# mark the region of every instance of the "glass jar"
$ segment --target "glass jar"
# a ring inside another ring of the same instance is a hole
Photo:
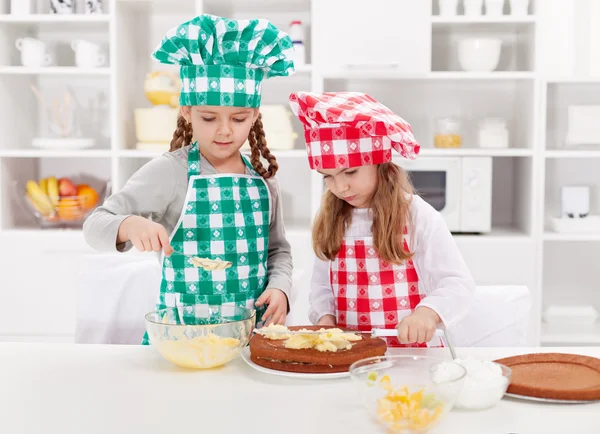
[[[434,146],[437,148],[458,148],[462,146],[461,126],[459,120],[454,118],[446,118],[437,120],[437,129],[434,138]]]

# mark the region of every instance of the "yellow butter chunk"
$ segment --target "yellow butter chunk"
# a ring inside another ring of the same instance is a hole
[[[386,395],[378,400],[378,404],[377,413],[381,421],[385,422],[392,431],[411,430],[421,430],[426,429],[432,426],[442,414],[444,410],[444,404],[438,400],[431,394],[425,394],[425,388],[411,393],[407,387],[394,389],[390,387],[389,379],[384,376],[380,381],[380,385],[389,392]]]
[[[222,365],[228,362],[237,356],[240,351],[240,343],[239,339],[229,337],[225,338],[213,334],[209,334],[205,336],[199,336],[192,339],[165,340],[152,343],[157,349],[166,359],[179,366],[194,369],[203,369],[210,368]]]
[[[321,352],[336,352],[339,350],[348,350],[352,348],[351,342],[360,340],[363,338],[353,333],[345,333],[339,329],[326,329],[322,328],[315,333],[307,334],[300,334],[306,329],[301,329],[289,338],[285,343],[285,347],[291,349],[308,349],[313,348]]]
[[[289,338],[292,334],[286,326],[282,325],[271,324],[256,330],[266,338],[274,340],[284,340]]]
[[[197,257],[193,257],[190,261],[197,268],[202,268],[207,271],[212,271],[223,270],[231,267],[232,263],[228,261],[224,261],[220,259],[201,258]]]

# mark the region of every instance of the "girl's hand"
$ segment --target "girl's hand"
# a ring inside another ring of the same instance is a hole
[[[283,325],[285,324],[287,312],[288,302],[287,297],[284,292],[276,288],[269,288],[262,293],[255,303],[257,307],[267,304],[268,306],[263,315],[264,327],[272,324]]]
[[[130,216],[123,221],[118,229],[117,243],[125,242],[129,240],[139,251],[156,252],[163,250],[166,256],[170,256],[173,252],[166,229],[161,225],[139,216]]]
[[[317,325],[332,326],[336,326],[336,319],[334,315],[326,314],[321,317],[316,324]]]
[[[420,343],[425,343],[430,341],[433,337],[438,324],[441,320],[438,314],[430,308],[422,306],[424,307],[419,307],[410,315],[404,318],[397,327],[398,331],[398,338],[401,344]]]

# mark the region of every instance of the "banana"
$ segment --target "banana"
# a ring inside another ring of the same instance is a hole
[[[52,215],[54,211],[54,207],[50,199],[44,192],[40,186],[33,180],[29,180],[26,185],[26,195],[34,208],[40,212],[44,216],[48,216]]]
[[[39,181],[39,183],[40,187],[45,194],[48,195],[48,178],[44,178]]]
[[[52,177],[47,178],[47,194],[49,197],[51,201],[55,208],[58,204],[59,200],[60,197],[59,192],[58,182],[57,178],[52,176]]]

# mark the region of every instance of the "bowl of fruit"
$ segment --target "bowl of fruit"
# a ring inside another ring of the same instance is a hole
[[[32,179],[28,180],[24,187],[17,184],[16,190],[25,193],[20,196],[27,211],[35,216],[42,226],[79,226],[97,206],[103,203],[110,193],[110,183],[91,178],[75,178],[50,176],[37,181]]]

